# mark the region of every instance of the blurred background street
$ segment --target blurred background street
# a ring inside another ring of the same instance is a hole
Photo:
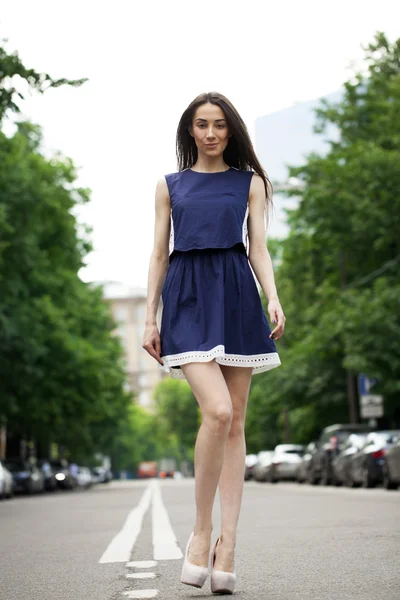
[[[400,506],[398,494],[388,494],[381,490],[353,490],[286,483],[261,485],[251,481],[246,483],[238,537],[237,563],[238,573],[237,596],[241,598],[268,598],[279,600],[330,600],[334,597],[358,600],[369,598],[398,599],[400,586],[398,555],[400,532]],[[140,590],[158,590],[158,598],[211,597],[208,580],[202,590],[189,590],[179,582],[182,560],[154,560],[152,537],[157,526],[151,508],[145,513],[141,529],[130,555],[130,561],[155,561],[150,567],[127,567],[127,562],[98,564],[101,556],[120,529],[132,508],[138,504],[146,488],[144,482],[114,482],[106,487],[98,487],[84,494],[21,498],[3,507],[0,516],[0,529],[2,533],[1,599],[27,597],[38,600],[81,598],[87,600],[135,598]],[[161,495],[178,545],[183,552],[194,518],[193,505],[194,483],[192,479],[160,481]],[[219,533],[219,503],[214,510],[214,539]],[[128,574],[153,573],[155,577],[143,579],[127,579]]]

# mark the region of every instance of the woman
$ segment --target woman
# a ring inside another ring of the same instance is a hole
[[[154,248],[150,260],[148,282],[148,309],[142,346],[175,378],[187,379],[201,410],[202,421],[196,441],[194,462],[195,472],[196,523],[187,543],[181,582],[201,588],[206,578],[212,529],[212,510],[218,483],[221,505],[222,529],[211,551],[211,588],[212,592],[233,593],[235,585],[234,555],[237,527],[242,499],[246,449],[244,433],[246,409],[252,375],[281,365],[274,341],[283,335],[285,319],[276,290],[271,260],[266,246],[265,217],[271,199],[269,193],[271,185],[256,156],[244,122],[229,100],[221,94],[214,92],[200,95],[192,101],[181,117],[177,133],[178,172],[169,174],[159,180],[156,188]],[[270,331],[250,264],[268,300],[268,313],[276,328]],[[163,301],[161,329],[158,333],[156,316],[161,293]]]

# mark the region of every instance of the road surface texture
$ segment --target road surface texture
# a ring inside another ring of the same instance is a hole
[[[194,522],[194,479],[120,482],[96,486],[86,492],[57,493],[22,497],[0,502],[0,600],[123,600],[127,598],[156,598],[160,600],[217,597],[210,592],[210,578],[200,590],[179,583],[183,552]],[[338,488],[281,483],[276,485],[246,482],[238,533],[236,560],[237,586],[235,597],[257,600],[400,600],[400,492],[393,491]],[[219,498],[217,494],[214,510],[214,539],[218,536],[220,520]]]

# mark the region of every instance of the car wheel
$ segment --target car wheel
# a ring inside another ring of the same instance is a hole
[[[324,463],[321,474],[320,483],[322,485],[330,485],[331,483],[331,478],[329,472],[328,465]]]
[[[316,477],[316,476],[313,469],[311,467],[308,471],[307,476],[307,482],[311,485],[317,485],[318,481],[318,477]]]
[[[271,483],[277,483],[277,481],[274,475],[274,473],[272,469],[271,469],[268,474],[268,482]]]
[[[390,490],[395,490],[398,488],[398,484],[392,481],[390,477],[390,473],[388,467],[386,463],[384,463],[383,468],[383,485],[385,489]]]
[[[367,465],[365,465],[362,470],[362,487],[365,488],[371,488],[375,487],[376,484],[374,480],[370,478],[369,470]]]
[[[337,477],[334,471],[333,470],[332,477],[332,485],[338,487],[342,485],[342,481]]]
[[[352,488],[356,487],[356,485],[354,481],[350,472],[346,471],[344,480],[346,487]]]

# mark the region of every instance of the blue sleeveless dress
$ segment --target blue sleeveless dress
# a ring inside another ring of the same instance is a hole
[[[160,333],[161,343],[161,357],[164,363],[164,368],[173,378],[186,379],[180,365],[192,362],[205,362],[213,360],[222,365],[252,367],[252,375],[277,367],[281,364],[274,341],[269,338],[270,328],[264,312],[254,276],[247,257],[248,243],[247,229],[249,189],[253,171],[244,171],[231,167],[227,171],[212,173],[201,173],[190,169],[165,175],[171,201],[171,228],[169,252],[169,265],[161,294],[163,302]]]

